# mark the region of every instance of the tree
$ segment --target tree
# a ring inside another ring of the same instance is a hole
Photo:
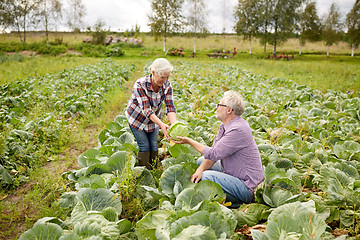
[[[342,30],[343,26],[343,24],[341,21],[341,14],[338,7],[335,2],[331,4],[328,14],[325,16],[323,26],[322,37],[325,42],[325,44],[327,48],[327,56],[329,56],[329,47],[340,40],[341,36],[340,34]]]
[[[80,32],[81,28],[83,28],[83,18],[86,14],[86,10],[85,6],[82,2],[82,0],[68,0],[68,4],[69,6],[66,12],[67,14],[67,24],[70,29],[74,32],[74,42],[76,45],[76,32]]]
[[[8,13],[9,12],[8,9],[10,6],[10,1],[12,0],[4,0],[0,2],[0,28],[2,28],[2,31],[5,31],[9,26],[13,24],[14,20]]]
[[[286,41],[289,37],[290,33],[294,32],[296,24],[299,19],[299,14],[298,10],[304,0],[294,0],[290,1],[286,0],[271,0],[271,7],[272,11],[270,13],[270,24],[272,32],[271,36],[270,41],[273,45],[273,54],[276,54],[277,45],[282,43]]]
[[[39,0],[4,0],[1,5],[3,11],[1,15],[2,15],[4,20],[6,20],[7,26],[10,28],[16,29],[19,36],[21,42],[26,42],[26,33],[28,25],[36,25],[37,22],[35,17],[37,13],[39,5]]]
[[[104,44],[106,36],[108,32],[105,28],[105,22],[103,20],[99,19],[98,19],[94,27],[94,31],[92,33],[93,40],[91,41],[95,44]]]
[[[48,31],[49,33],[49,28],[55,21],[60,19],[61,17],[62,7],[62,3],[58,0],[41,0],[39,6],[39,16],[41,20],[41,21],[44,25],[45,30],[46,34],[46,40],[48,46],[49,44],[49,36]]]
[[[300,47],[299,53],[301,56],[301,46],[305,45],[306,41],[312,41],[312,42],[321,40],[321,21],[317,13],[316,4],[316,3],[311,1],[306,4],[306,6],[304,10],[300,15],[300,21],[299,25],[300,29],[300,39],[299,37]]]
[[[252,54],[252,38],[256,36],[259,31],[260,25],[259,5],[259,1],[255,0],[239,0],[235,12],[236,25],[235,25],[234,29],[238,35],[243,35],[244,39],[248,39],[249,41],[249,53]]]
[[[347,14],[346,23],[348,29],[347,33],[347,37],[352,49],[352,53],[351,55],[353,58],[355,49],[359,46],[360,42],[360,0],[357,0],[354,5],[351,11]]]
[[[149,24],[151,31],[155,37],[162,35],[164,39],[163,51],[166,52],[166,39],[169,34],[182,30],[183,17],[182,12],[182,5],[185,0],[153,0],[151,5],[153,14],[148,16],[149,20]]]
[[[273,0],[261,0],[257,3],[260,4],[259,15],[260,20],[259,31],[260,41],[263,45],[264,43],[264,53],[266,53],[266,47],[269,40],[270,35],[269,31],[269,27],[271,24],[270,13],[272,12],[272,8],[271,1]]]
[[[202,33],[207,32],[206,21],[207,12],[206,7],[204,0],[186,0],[189,2],[186,4],[188,9],[187,24],[190,28],[190,32],[193,34],[194,40],[194,50],[193,52],[195,55],[196,51],[196,40],[199,33]]]

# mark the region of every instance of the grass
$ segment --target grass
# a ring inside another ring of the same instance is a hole
[[[82,57],[68,57],[70,56],[56,57],[44,56],[38,57],[35,56],[31,57],[26,57],[24,61],[20,62],[13,62],[15,61],[0,63],[0,84],[11,82],[23,79],[27,77],[34,77],[43,76],[44,74],[58,72],[68,68],[75,67],[80,65],[93,64],[97,63],[101,61],[101,59]]]

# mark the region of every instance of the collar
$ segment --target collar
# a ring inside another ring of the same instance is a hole
[[[155,92],[152,86],[151,81],[152,74],[148,75],[145,77],[145,80],[146,86],[149,91],[153,91]],[[159,91],[160,91],[166,87],[166,83],[168,82],[165,82],[160,88],[159,86]]]
[[[236,122],[237,122],[243,117],[239,116],[237,116],[234,118],[225,125],[223,123],[222,125],[226,131],[227,130],[230,129],[232,126],[236,124]]]

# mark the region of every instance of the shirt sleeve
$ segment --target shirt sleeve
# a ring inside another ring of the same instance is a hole
[[[171,85],[170,84],[165,94],[165,99],[166,113],[172,112],[176,112],[176,110],[175,106],[173,102],[173,90]]]
[[[233,154],[241,148],[242,148],[242,143],[241,145],[242,139],[241,132],[236,129],[233,129],[228,132],[215,144],[211,147],[205,146],[203,152],[204,157],[211,160],[216,162],[217,161],[225,158],[226,157],[230,156]]]
[[[141,109],[144,115],[148,118],[149,118],[151,114],[154,114],[153,109],[152,111],[149,98],[146,93],[146,92],[140,83],[136,83],[134,88],[133,91],[135,97],[138,103],[138,105]]]

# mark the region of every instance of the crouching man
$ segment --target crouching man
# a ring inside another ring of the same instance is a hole
[[[254,188],[264,180],[264,175],[259,150],[252,135],[252,131],[249,125],[241,116],[245,109],[244,100],[236,91],[226,91],[216,109],[216,116],[222,123],[211,148],[187,137],[176,137],[181,140],[175,142],[179,144],[189,144],[200,153],[204,155],[198,159],[198,167],[196,171],[191,177],[191,181],[197,183],[201,180],[209,180],[219,184],[227,196],[227,201],[231,201],[235,205],[251,202],[254,194]]]

